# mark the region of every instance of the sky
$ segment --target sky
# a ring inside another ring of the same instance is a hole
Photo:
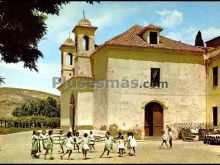
[[[53,77],[60,77],[61,71],[61,54],[59,48],[62,43],[68,38],[70,32],[70,36],[74,41],[74,34],[72,34],[72,30],[79,20],[83,18],[83,9],[85,12],[85,17],[90,21],[93,26],[97,26],[98,28],[95,35],[96,44],[101,44],[110,39],[124,32],[136,24],[143,26],[147,26],[149,24],[153,24],[164,27],[164,30],[160,34],[172,39],[193,45],[196,35],[199,30],[201,31],[203,40],[207,41],[215,37],[220,36],[220,2],[174,2],[162,2],[144,1],[110,2],[102,1],[99,3],[95,3],[92,5],[82,1],[80,2],[73,2],[62,6],[59,16],[53,15],[48,15],[47,23],[47,33],[37,47],[42,51],[44,58],[39,59],[37,64],[39,72],[31,71],[27,68],[23,68],[23,63],[11,64],[5,64],[4,62],[0,62],[0,75],[5,78],[5,84],[1,84],[0,87],[11,87],[29,89],[38,90],[55,94],[60,95],[60,93],[57,89],[53,87]]]

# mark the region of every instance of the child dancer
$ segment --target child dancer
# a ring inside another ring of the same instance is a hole
[[[172,146],[172,137],[173,137],[171,128],[168,129],[169,143],[170,147],[169,147],[171,150]]]
[[[38,132],[35,130],[34,129],[32,136],[32,146],[31,155],[33,159],[38,158],[39,158],[39,154],[38,156],[37,153],[39,149],[38,141],[40,140],[40,136],[39,138],[37,135]]]
[[[109,157],[110,151],[112,149],[112,145],[114,141],[113,142],[113,138],[110,136],[110,132],[106,132],[105,138],[100,140],[100,141],[104,141],[105,143],[104,150],[102,154],[101,153],[100,157],[101,159],[106,151],[107,151],[107,157]]]
[[[44,158],[46,161],[46,157],[50,150],[50,159],[53,160],[54,158],[53,156],[52,158],[53,146],[53,139],[52,138],[53,130],[49,130],[48,133],[47,139],[45,141],[45,150],[46,150]]]
[[[37,140],[38,146],[38,152],[41,152],[41,140],[40,133],[41,132],[37,131],[37,135],[39,138],[39,140]]]
[[[168,149],[167,141],[167,137],[164,130],[163,132],[162,130],[162,143],[160,148],[160,150],[165,142],[166,145]]]
[[[74,129],[72,135],[74,142],[73,147],[75,148],[72,150],[76,150],[76,131]]]
[[[131,140],[130,138],[130,143],[131,151],[130,156],[134,156],[136,155],[135,151],[136,153],[135,148],[137,145],[136,139],[135,138],[132,132],[130,132]]]
[[[91,151],[92,147],[95,152],[95,140],[94,135],[92,131],[90,131],[89,140],[89,146]]]
[[[123,155],[125,147],[125,143],[124,138],[123,136],[120,136],[118,141],[119,145],[118,144],[119,152],[119,157],[123,157]]]
[[[113,139],[115,139],[115,140],[119,141],[120,140],[122,135],[121,131],[118,132],[118,137]],[[120,148],[118,151],[119,155],[120,153]]]
[[[40,136],[43,148],[44,150],[45,148],[45,143],[47,142],[45,142],[47,138],[46,131],[47,130],[42,130],[42,132]]]
[[[127,148],[129,152],[128,154],[130,155],[131,153],[131,149],[130,140],[132,139],[132,135],[131,137],[130,132],[128,132],[127,135],[127,141],[126,139],[127,144]]]
[[[90,150],[89,143],[90,139],[89,141],[88,134],[86,133],[84,133],[84,137],[82,139],[82,153],[84,156],[84,160],[88,159],[87,158],[87,151]]]
[[[79,132],[76,132],[76,136],[75,137],[76,141],[75,144],[79,154],[80,153],[81,153],[79,149],[79,146],[82,141],[82,139],[79,135]]]
[[[63,156],[69,153],[68,158],[69,161],[71,159],[72,161],[72,158],[70,158],[71,154],[72,154],[73,146],[74,141],[72,137],[71,132],[68,132],[66,136],[67,136],[66,146],[67,148],[67,152],[60,156],[62,160],[63,158]]]
[[[63,147],[65,144],[66,136],[64,135],[62,130],[60,130],[59,141],[61,151],[58,152],[62,154],[64,153],[64,148]]]

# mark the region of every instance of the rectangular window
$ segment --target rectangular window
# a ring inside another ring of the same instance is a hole
[[[218,67],[214,67],[213,70],[213,86],[218,86]]]
[[[160,85],[160,68],[151,68],[151,87],[159,87]]]
[[[218,125],[218,108],[217,107],[213,107],[213,125],[216,126]]]
[[[157,32],[150,32],[150,44],[157,44]]]

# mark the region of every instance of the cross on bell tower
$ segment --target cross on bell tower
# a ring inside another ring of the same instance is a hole
[[[83,17],[85,20],[85,13],[83,9]]]

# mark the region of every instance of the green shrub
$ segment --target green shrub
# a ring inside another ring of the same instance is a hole
[[[140,140],[142,137],[142,131],[143,131],[137,124],[137,126],[128,130],[121,130],[121,131],[125,138],[126,138],[128,132],[132,132],[134,135],[135,139]],[[118,136],[118,131],[120,130],[117,124],[112,124],[109,126],[109,130],[108,130],[111,134],[111,136],[116,137]]]
[[[61,126],[60,125],[60,118],[51,118],[44,116],[32,116],[14,117],[9,116],[11,117],[0,116],[0,122],[4,125],[8,127],[31,127],[34,123],[35,127],[41,127],[41,123],[44,126],[53,128]]]
[[[47,99],[27,100],[26,101],[22,103],[13,110],[12,115],[17,117],[26,116],[39,116],[56,117],[60,117],[60,106],[57,102],[57,100],[51,97],[48,97]]]
[[[186,140],[185,139],[186,137],[190,135],[191,135],[191,133],[190,129],[186,128],[183,128],[178,131],[179,132],[178,135],[178,139]]]
[[[101,125],[100,130],[106,130],[107,126],[106,128],[106,125]]]
[[[142,137],[142,129],[140,128],[132,128],[134,129],[124,130],[122,132],[123,135],[127,135],[128,132],[132,132],[135,138],[135,139],[140,140]]]
[[[116,135],[118,132],[118,125],[116,124],[113,124],[109,125],[109,130],[108,130],[111,134],[112,135]]]

